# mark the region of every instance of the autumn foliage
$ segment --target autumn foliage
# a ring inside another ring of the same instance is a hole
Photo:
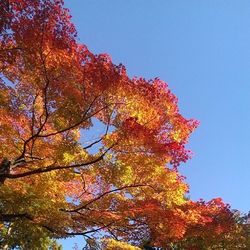
[[[45,249],[49,247],[58,248],[51,240],[79,235],[85,236],[88,243],[87,249],[143,249],[143,247],[160,247],[168,249],[211,249],[216,245],[220,249],[247,249],[247,222],[220,199],[214,199],[209,202],[200,201],[194,202],[187,199],[188,186],[178,171],[178,165],[189,159],[190,153],[185,147],[191,132],[197,127],[197,121],[186,119],[178,112],[177,99],[170,91],[166,83],[159,79],[129,78],[123,65],[114,65],[107,54],[95,55],[84,45],[78,43],[76,30],[70,19],[69,11],[64,8],[61,0],[8,0],[0,2],[0,176],[0,247],[4,249],[19,247],[23,249]],[[96,130],[97,126],[103,130],[100,134]],[[91,138],[88,133],[93,130]]]

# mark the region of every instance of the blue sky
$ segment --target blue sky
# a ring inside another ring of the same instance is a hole
[[[90,50],[95,53],[109,53],[113,59],[114,63],[121,63],[125,65],[130,76],[142,76],[148,79],[158,77],[167,82],[171,90],[179,99],[179,105],[181,112],[185,117],[198,119],[201,123],[198,129],[192,135],[188,146],[194,153],[193,159],[180,167],[180,172],[185,175],[190,186],[190,197],[194,200],[201,198],[207,200],[217,197],[221,197],[234,208],[244,211],[250,210],[250,201],[249,197],[250,185],[250,1],[246,0],[135,0],[66,0],[65,4],[70,10],[79,35],[79,41],[87,45]],[[72,249],[73,243],[80,241],[73,239],[64,242],[65,249]]]

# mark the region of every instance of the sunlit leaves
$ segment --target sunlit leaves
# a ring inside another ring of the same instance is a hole
[[[218,198],[207,203],[203,201],[193,202],[186,199],[188,186],[178,171],[178,165],[190,158],[190,151],[185,147],[190,135],[197,125],[196,121],[186,119],[179,113],[177,99],[169,89],[167,84],[159,79],[129,78],[123,65],[114,65],[108,54],[95,55],[90,52],[85,45],[77,44],[75,28],[70,19],[68,10],[64,8],[62,0],[29,0],[25,1],[11,0],[4,8],[4,18],[0,18],[0,223],[1,247],[20,247],[26,249],[46,249],[51,243],[48,238],[63,238],[79,235],[85,236],[94,247],[101,245],[103,249],[129,249],[139,250],[146,241],[157,247],[168,247],[175,244],[186,247],[192,246],[200,241],[209,246],[217,240],[234,241],[234,234],[239,235],[245,233],[244,227],[238,222],[229,208]],[[8,168],[3,164],[8,161]]]
[[[124,242],[114,240],[110,239],[106,239],[108,240],[104,240],[104,250],[141,250],[141,248],[130,245]]]

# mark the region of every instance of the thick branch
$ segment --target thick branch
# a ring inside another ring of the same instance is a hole
[[[5,222],[9,222],[13,221],[17,219],[23,219],[23,218],[27,219],[32,220],[31,216],[30,216],[26,213],[22,213],[24,214],[0,214],[0,221]]]
[[[6,178],[4,175],[6,175],[7,173],[7,176],[10,172],[10,168],[11,162],[6,158],[4,158],[0,164],[0,184],[4,184],[4,182]]]

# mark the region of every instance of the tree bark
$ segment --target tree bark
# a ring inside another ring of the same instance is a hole
[[[0,185],[3,185],[5,180],[7,179],[5,178],[7,177],[3,176],[10,173],[10,168],[11,162],[6,158],[4,158],[0,164]]]

